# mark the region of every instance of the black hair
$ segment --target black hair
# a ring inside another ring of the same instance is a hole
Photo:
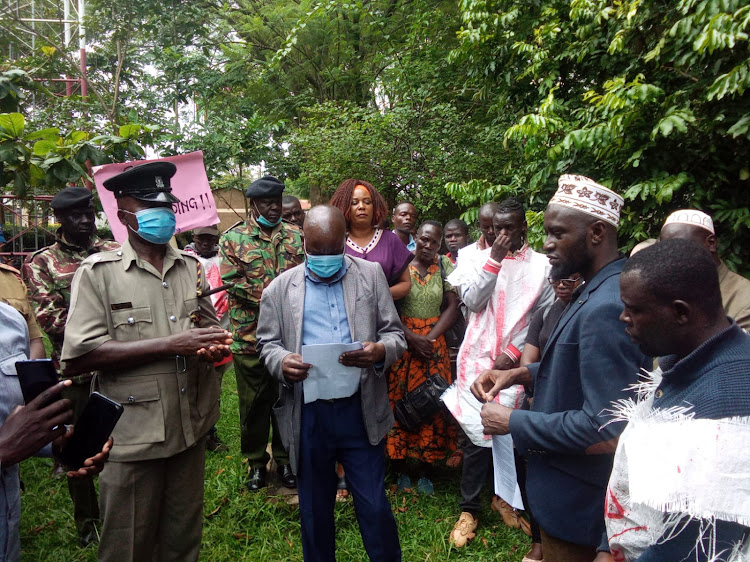
[[[505,199],[499,203],[495,214],[501,213],[505,214],[518,212],[525,217],[525,210],[524,205],[522,201],[516,197],[511,196]]]
[[[290,195],[284,195],[282,198],[282,204],[285,205],[296,202],[298,203],[300,202],[298,198],[294,196]]]
[[[416,211],[416,206],[412,201],[406,200],[402,200],[396,204],[393,209],[394,214],[396,210],[399,206],[406,204],[412,205],[415,209]]]
[[[454,218],[446,222],[444,226],[444,230],[450,227],[458,227],[462,231],[464,235],[468,236],[469,231],[468,226],[464,220],[458,218]]]
[[[481,217],[483,215],[487,215],[489,214],[491,218],[497,212],[498,204],[495,202],[488,202],[480,207],[478,213],[478,217]]]
[[[681,300],[697,307],[710,319],[724,314],[716,264],[708,251],[698,244],[690,240],[680,239],[671,239],[658,242],[638,252],[627,261],[623,268],[622,274],[632,273],[637,274],[644,288],[661,304],[667,304],[677,300]]]
[[[438,221],[432,220],[426,220],[420,224],[417,230],[417,234],[418,233],[426,226],[432,226],[438,228],[441,232],[443,231],[443,227]]]

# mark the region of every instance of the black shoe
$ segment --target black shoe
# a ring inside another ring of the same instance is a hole
[[[296,477],[293,472],[290,464],[285,464],[277,468],[277,472],[279,476],[284,487],[292,489],[296,488],[297,484]]]
[[[206,447],[208,451],[213,452],[227,452],[229,449],[227,445],[220,439],[215,429],[208,433],[206,441]]]
[[[266,487],[266,469],[258,467],[259,468],[252,468],[249,473],[249,477],[246,483],[246,487],[251,491],[257,491],[261,489]]]
[[[85,548],[92,544],[98,543],[99,539],[98,535],[96,530],[92,530],[82,535],[79,535],[79,545],[81,548]]]

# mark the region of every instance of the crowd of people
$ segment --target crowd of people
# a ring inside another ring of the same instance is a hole
[[[228,450],[217,431],[222,374],[233,364],[237,385],[242,456],[248,458],[247,490],[266,489],[272,466],[282,486],[297,490],[303,552],[307,561],[335,561],[335,501],[351,496],[367,556],[376,562],[401,560],[398,529],[386,490],[387,477],[402,491],[433,495],[436,476],[444,467],[462,465],[456,522],[446,541],[460,550],[477,536],[484,497],[507,524],[533,537],[523,562],[745,560],[750,548],[750,486],[746,471],[750,431],[750,283],[723,264],[711,216],[688,208],[670,214],[657,240],[627,257],[620,253],[617,232],[624,199],[610,189],[585,176],[563,175],[545,211],[543,254],[528,245],[525,205],[514,196],[479,208],[475,242],[465,221],[421,220],[413,202],[401,201],[391,210],[375,186],[362,179],[343,180],[328,203],[305,211],[277,178],[265,175],[247,187],[248,216],[222,233],[215,224],[197,228],[184,252],[174,246],[173,163],[155,162],[132,167],[102,184],[116,196],[118,218],[129,230],[122,246],[96,237],[93,193],[74,186],[60,191],[50,203],[60,225],[55,243],[29,256],[20,272],[0,264],[0,368],[5,390],[0,401],[0,458],[5,507],[0,528],[0,560],[20,558],[18,462],[36,453],[58,456],[92,389],[122,404],[125,412],[101,452],[67,476],[80,545],[99,541],[99,560],[197,560],[200,552],[206,451]],[[15,360],[45,357],[44,332],[63,381],[24,407],[15,375]],[[483,494],[486,484],[508,470],[518,495],[501,485]],[[98,473],[100,499],[92,480]]]

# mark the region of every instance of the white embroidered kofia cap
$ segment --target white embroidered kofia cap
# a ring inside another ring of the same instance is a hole
[[[692,209],[682,209],[672,213],[666,220],[664,226],[671,224],[685,224],[699,227],[707,230],[713,234],[715,234],[714,226],[712,218],[704,212]]]
[[[619,223],[620,213],[624,203],[624,199],[612,190],[585,176],[567,174],[559,176],[558,189],[548,204],[562,205],[601,219],[617,227]]]

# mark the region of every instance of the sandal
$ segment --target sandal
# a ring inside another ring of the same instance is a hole
[[[454,468],[460,466],[463,460],[464,453],[460,450],[457,450],[447,459],[446,464],[447,467]]]
[[[341,475],[343,476],[338,477],[337,488],[337,495],[336,497],[337,501],[342,501],[348,499],[350,496],[348,489],[347,481],[345,475]]]

